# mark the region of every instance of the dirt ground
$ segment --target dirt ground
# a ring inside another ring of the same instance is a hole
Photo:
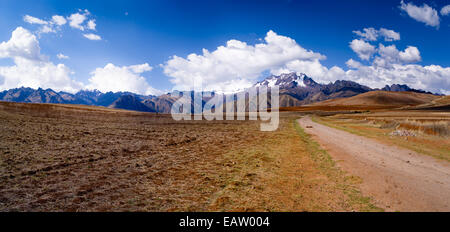
[[[372,197],[377,205],[389,211],[450,211],[450,164],[445,160],[437,159],[403,148],[386,144],[366,137],[360,136],[313,122],[310,117],[304,117],[298,121],[305,128],[306,132],[312,134],[314,139],[318,141],[324,147],[343,169],[362,178],[361,186],[363,193]]]
[[[294,122],[300,115],[296,113],[282,113],[280,129],[275,132],[260,132],[258,121],[174,121],[167,115],[131,112],[94,107],[35,104],[2,103],[0,109],[0,211],[371,211],[380,209],[373,206],[370,199],[362,195],[359,189],[359,179],[348,175],[337,168],[331,158],[314,143]]]

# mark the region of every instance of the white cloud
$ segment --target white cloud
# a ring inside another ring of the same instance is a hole
[[[147,63],[143,63],[145,64],[135,65],[128,66],[129,69],[135,73],[139,74],[145,72],[151,71],[153,68]]]
[[[91,30],[95,30],[96,29],[96,25],[95,20],[89,20],[87,24],[87,28]]]
[[[38,34],[48,33],[52,33],[56,32],[54,25],[55,23],[52,21],[47,21],[31,16],[27,15],[22,19],[26,22],[32,24],[36,24],[41,25],[37,32],[38,32]]]
[[[283,67],[289,62],[296,60],[303,61],[312,61],[326,58],[322,55],[305,49],[299,45],[291,38],[279,35],[270,30],[265,37],[264,42],[252,45],[236,40],[229,40],[225,46],[220,46],[215,50],[211,52],[205,49],[201,55],[193,53],[189,55],[185,58],[174,56],[163,65],[164,73],[172,78],[169,80],[175,85],[173,89],[182,90],[192,89],[195,83],[202,83],[204,90],[217,90],[227,92],[245,88],[251,86],[256,78],[260,76],[262,72],[269,70],[276,70]]]
[[[354,33],[361,37],[365,40],[370,41],[375,41],[377,40],[379,35],[377,30],[373,28],[364,28],[363,31],[365,32],[357,31],[353,31],[353,33]]]
[[[63,16],[55,15],[53,16],[52,17],[52,22],[57,25],[60,26],[61,26],[67,23],[67,21]]]
[[[346,65],[350,68],[354,68],[356,69],[362,67],[362,64],[359,62],[352,59],[349,59],[346,63]]]
[[[101,37],[98,35],[91,33],[87,34],[83,34],[84,37],[90,40],[101,40]]]
[[[385,60],[387,64],[396,63],[400,62],[399,61],[399,51],[396,47],[395,45],[385,46],[382,44],[380,44],[378,50],[378,54],[379,54],[381,58]]]
[[[371,87],[381,88],[385,85],[398,84],[406,84],[413,88],[426,90],[438,93],[450,94],[450,69],[435,65],[425,66],[410,64],[405,65],[399,64],[393,64],[391,67],[387,68],[379,66],[369,65],[371,66],[363,66],[355,70],[347,70],[344,78],[350,80],[356,81]]]
[[[84,29],[83,23],[87,18],[85,14],[75,13],[68,17],[69,23],[70,26],[77,29],[84,31],[85,27]]]
[[[57,53],[57,58],[60,59],[69,59],[69,57],[61,53],[59,53],[58,55]]]
[[[141,73],[149,71],[152,69],[147,63],[139,65],[125,66],[120,67],[110,63],[105,66],[105,67],[96,69],[91,73],[91,77],[87,86],[86,85],[87,89],[96,89],[105,92],[111,91],[115,92],[122,91],[127,91],[140,94],[151,95],[160,94],[160,91],[153,88],[149,85],[144,77],[140,76]]]
[[[371,44],[359,39],[354,39],[350,44],[350,48],[356,53],[357,53],[359,57],[363,60],[369,60],[376,51],[375,46],[371,45]]]
[[[404,11],[412,18],[420,22],[422,22],[429,26],[435,27],[439,27],[440,21],[440,19],[436,10],[424,3],[421,7],[417,6],[410,2],[410,3],[405,4],[403,0],[401,2],[400,9]]]
[[[400,52],[399,55],[400,59],[404,62],[409,63],[417,62],[421,61],[421,56],[419,51],[417,47],[411,46],[407,46],[409,47],[405,49],[405,51]]]
[[[399,51],[396,47],[395,45],[385,46],[382,44],[380,44],[378,49],[378,53],[380,56],[375,59],[375,63],[376,63],[381,66],[386,65],[404,63],[412,63],[421,61],[421,58],[420,53],[417,47],[412,46],[408,46],[404,51]],[[382,59],[384,60],[379,60]]]
[[[58,64],[56,65],[51,62],[44,56],[40,54],[40,48],[39,43],[35,36],[27,30],[21,27],[17,27],[13,32],[9,41],[0,43],[0,58],[9,58],[14,61],[14,65],[10,66],[0,66],[0,76],[3,80],[0,86],[1,90],[21,87],[42,88],[51,88],[57,91],[75,92],[82,88],[82,84],[75,81],[70,78],[71,71],[63,64]]]
[[[48,24],[48,22],[35,17],[29,15],[25,15],[23,18],[24,21],[31,24],[37,24],[44,25]]]
[[[282,73],[294,72],[306,74],[308,76],[314,78],[315,81],[322,83],[326,83],[333,82],[340,79],[345,75],[345,71],[340,67],[334,66],[329,69],[321,64],[319,60],[315,59],[316,60],[294,60],[289,62],[279,70],[272,71],[273,74],[278,75]]]
[[[443,7],[440,12],[442,14],[440,15],[446,16],[450,14],[450,5],[447,5]]]
[[[400,35],[399,33],[392,30],[389,30],[384,28],[380,28],[379,32],[385,39],[385,41],[393,41],[400,40]]]
[[[41,27],[38,31],[39,34],[46,33],[52,33],[56,32],[54,28],[48,25],[45,25]]]
[[[364,28],[363,31],[365,32],[358,31],[354,31],[352,32],[359,36],[366,41],[377,41],[380,36],[383,37],[385,41],[391,41],[400,40],[400,35],[399,33],[392,30],[387,29],[383,28],[380,28],[380,30],[377,30],[373,28]]]
[[[39,42],[37,41],[36,37],[27,30],[21,27],[17,27],[12,33],[10,40],[6,42],[2,42],[0,45],[0,58],[12,58],[14,59],[19,58],[38,61],[44,59],[40,52]]]
[[[96,30],[96,23],[94,19],[89,19],[91,13],[87,10],[79,10],[79,12],[72,14],[66,19],[65,17],[58,15],[53,15],[51,19],[47,21],[28,15],[24,16],[23,20],[28,23],[33,24],[38,24],[42,26],[37,30],[37,34],[51,33],[55,33],[61,29],[61,27],[67,23],[67,20],[69,20],[69,26],[80,30],[85,31],[86,29],[91,30]],[[83,36],[91,40],[101,40],[101,37],[98,35],[90,33]]]

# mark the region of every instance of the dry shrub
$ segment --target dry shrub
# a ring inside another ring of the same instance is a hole
[[[431,122],[411,120],[407,120],[405,121],[400,123],[398,127],[404,129],[409,130],[413,130],[421,132],[427,134],[441,136],[450,136],[450,122],[446,121],[435,121]]]
[[[387,120],[383,120],[381,123],[380,128],[383,129],[393,129],[398,127],[399,126],[399,122],[395,121]]]

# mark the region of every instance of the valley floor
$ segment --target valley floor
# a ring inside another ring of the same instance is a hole
[[[277,132],[260,132],[258,121],[174,121],[167,115],[121,111],[95,107],[5,103],[1,102],[0,110],[0,211],[377,211],[381,209],[374,206],[371,199],[362,195],[359,188],[360,178],[349,175],[339,169],[329,155],[294,122],[302,115],[298,113],[282,113],[280,127]]]

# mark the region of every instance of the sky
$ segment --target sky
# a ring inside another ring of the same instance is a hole
[[[143,94],[158,95],[169,91],[192,89],[193,83],[202,85],[202,89],[229,92],[248,87],[267,76],[290,72],[304,73],[321,83],[327,83],[342,79],[355,81],[378,89],[387,84],[403,84],[437,93],[450,94],[450,0],[424,1],[420,0],[358,1],[354,0],[336,1],[297,1],[293,0],[277,1],[155,1],[108,1],[0,0],[0,90],[19,87],[46,88],[74,93],[82,89],[97,89],[101,91],[127,91]]]

